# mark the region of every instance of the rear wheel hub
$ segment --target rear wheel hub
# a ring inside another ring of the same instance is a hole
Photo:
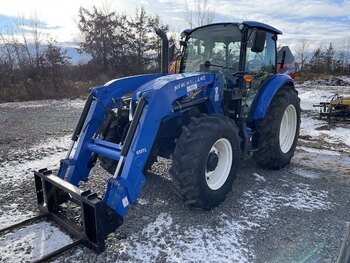
[[[217,153],[213,151],[209,153],[207,161],[207,171],[214,171],[217,166],[219,161],[219,157]]]

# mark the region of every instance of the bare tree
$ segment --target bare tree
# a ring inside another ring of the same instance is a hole
[[[32,55],[30,51],[28,36],[28,26],[26,23],[27,19],[22,15],[19,15],[18,17],[17,24],[17,28],[20,32],[23,42],[22,46],[28,58],[28,61],[31,65],[33,61],[32,59]],[[17,41],[15,42],[19,42],[21,41]]]
[[[185,9],[184,18],[185,22],[187,22],[190,28],[201,26],[212,23],[214,19],[215,15],[211,7],[210,6],[210,0],[194,0],[194,1],[190,6],[189,1],[185,0]]]
[[[295,45],[295,51],[300,58],[300,71],[303,72],[304,68],[305,65],[308,58],[309,46],[309,41],[305,38],[302,39],[302,40]]]
[[[3,55],[3,62],[7,64],[11,72],[13,71],[15,64],[14,52],[10,42],[9,41],[7,37],[0,33],[0,42],[2,43],[3,47],[2,51]]]
[[[34,60],[36,66],[36,70],[38,74],[40,68],[40,64],[41,64],[43,59],[42,50],[43,43],[45,35],[45,34],[42,29],[44,28],[44,24],[43,20],[40,19],[39,15],[35,12],[31,15],[30,20],[30,29],[32,36],[32,41],[34,45],[35,52],[34,56],[35,56]]]
[[[11,41],[17,57],[17,60],[22,71],[28,73],[28,78],[39,78],[40,68],[42,67],[43,59],[43,50],[45,39],[48,35],[44,33],[45,24],[40,18],[38,14],[35,11],[29,18],[19,15],[17,21],[16,26],[16,30],[19,34],[12,32],[10,34],[12,39]]]

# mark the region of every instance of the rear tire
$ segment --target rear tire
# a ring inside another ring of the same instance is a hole
[[[291,162],[290,161],[294,154],[299,135],[300,123],[300,100],[298,97],[297,92],[291,85],[285,85],[277,92],[270,105],[267,111],[264,119],[256,121],[255,125],[256,129],[256,133],[254,137],[254,143],[258,150],[253,153],[254,160],[260,165],[266,168],[279,169],[284,167]]]
[[[235,180],[240,161],[240,141],[238,129],[235,123],[227,117],[210,115],[212,116],[205,115],[198,118],[192,118],[188,126],[184,126],[181,136],[176,141],[176,146],[172,158],[172,165],[170,171],[173,181],[174,191],[189,205],[207,210],[209,210],[224,201],[228,192],[232,189],[232,185]]]

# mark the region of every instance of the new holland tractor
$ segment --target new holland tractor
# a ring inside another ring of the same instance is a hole
[[[46,169],[35,171],[36,190],[39,207],[43,213],[67,229],[93,250],[100,252],[104,250],[104,241],[107,235],[121,225],[130,205],[136,204],[139,193],[146,182],[146,172],[159,156],[173,160],[170,172],[175,193],[189,205],[208,210],[220,204],[231,189],[242,160],[251,155],[258,164],[266,168],[278,169],[288,165],[294,153],[299,133],[300,119],[300,108],[298,95],[290,75],[278,73],[284,68],[285,52],[279,56],[282,60],[277,62],[276,40],[281,31],[263,23],[249,21],[241,23],[216,23],[184,31],[181,35],[181,55],[177,59],[179,67],[176,74],[168,74],[168,42],[165,33],[157,30],[163,41],[162,73],[127,77],[113,80],[102,86],[91,89],[83,111],[72,138],[72,144],[65,159],[61,163],[57,175]],[[98,160],[103,168],[111,175],[107,181],[104,195],[100,197],[96,194],[79,188],[80,182],[87,181],[91,170]],[[81,209],[81,225],[76,225],[60,213],[60,207],[68,201],[76,203]]]

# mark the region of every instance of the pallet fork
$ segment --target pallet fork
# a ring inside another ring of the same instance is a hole
[[[103,203],[96,193],[91,193],[91,190],[84,191],[75,186],[52,174],[52,171],[45,169],[34,172],[37,198],[40,211],[48,216],[52,220],[57,223],[76,238],[80,240],[84,245],[98,253],[100,253],[105,249],[104,241],[109,233],[113,231],[123,223],[123,219],[119,216],[113,210]],[[80,207],[81,219],[81,226],[61,215],[59,205],[68,201],[71,201]]]

